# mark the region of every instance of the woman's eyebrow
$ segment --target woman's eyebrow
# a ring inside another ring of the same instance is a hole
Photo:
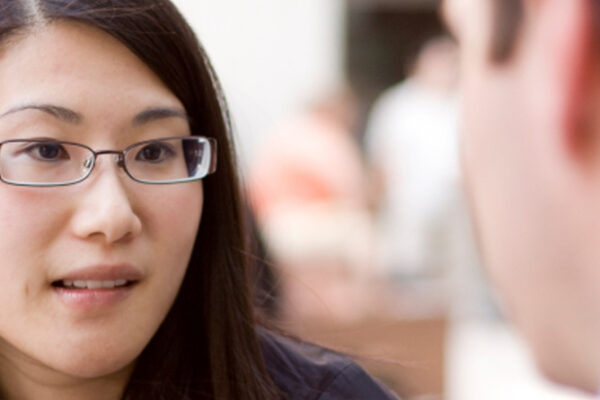
[[[74,111],[63,107],[49,104],[27,104],[14,107],[3,113],[0,117],[3,117],[7,115],[26,110],[36,110],[44,112],[53,116],[62,121],[73,124],[79,124],[83,119],[81,115]]]
[[[73,124],[78,124],[82,122],[83,118],[81,115],[74,111],[64,107],[50,104],[27,104],[14,107],[3,113],[0,118],[8,115],[27,110],[34,110],[41,111],[53,116],[62,121]],[[177,108],[159,107],[150,108],[141,112],[134,117],[132,123],[137,126],[152,122],[157,120],[176,117],[184,119],[189,122],[189,118],[187,114],[184,110]]]
[[[189,122],[189,118],[186,112],[182,109],[176,108],[160,107],[156,107],[145,110],[135,116],[133,120],[133,125],[141,125],[152,122],[157,120],[175,117],[184,119]]]

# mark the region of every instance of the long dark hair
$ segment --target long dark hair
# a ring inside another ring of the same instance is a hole
[[[0,42],[33,26],[60,20],[75,21],[99,28],[121,41],[157,74],[183,104],[190,118],[191,132],[216,138],[218,142],[217,172],[204,180],[204,202],[203,217],[183,284],[172,308],[158,331],[138,359],[132,376],[125,390],[124,399],[196,399],[203,398],[226,399],[273,399],[279,396],[267,372],[259,346],[248,289],[243,211],[232,145],[230,123],[220,87],[206,55],[191,29],[174,6],[167,0],[2,0],[0,4]]]

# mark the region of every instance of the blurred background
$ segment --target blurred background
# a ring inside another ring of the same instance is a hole
[[[255,243],[256,302],[270,322],[284,330],[350,355],[404,398],[461,400],[528,399],[582,400],[586,397],[551,385],[537,374],[525,346],[502,317],[501,308],[485,281],[470,229],[458,164],[458,80],[456,46],[445,32],[433,0],[174,0],[192,24],[212,60],[230,106],[240,160],[240,168],[250,204],[249,219],[259,238]]]

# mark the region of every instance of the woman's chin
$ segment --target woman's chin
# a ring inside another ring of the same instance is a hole
[[[74,380],[87,379],[107,378],[111,376],[121,376],[124,374],[128,376],[132,372],[135,361],[136,354],[128,355],[128,352],[123,352],[117,357],[113,354],[108,354],[102,351],[94,351],[83,354],[63,354],[63,356],[55,358],[46,364],[47,367],[59,374]]]

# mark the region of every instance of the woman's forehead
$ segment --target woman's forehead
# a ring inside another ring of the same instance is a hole
[[[161,81],[150,69],[150,68],[123,44],[109,34],[97,28],[77,22],[57,21],[28,31],[6,45],[0,63],[6,64],[6,60],[13,66],[17,65],[27,67],[26,72],[35,67],[39,72],[46,71],[56,74],[66,73],[83,76],[94,76],[94,74],[113,74],[116,78],[124,73],[133,72],[142,78],[160,85]]]
[[[0,58],[0,110],[20,105],[14,103],[45,103],[60,104],[75,110],[113,113],[129,111],[138,114],[141,109],[158,106],[176,108],[183,108],[178,99],[149,67],[123,44],[108,34],[98,29],[80,23],[66,22],[56,22],[34,30],[9,44]]]

